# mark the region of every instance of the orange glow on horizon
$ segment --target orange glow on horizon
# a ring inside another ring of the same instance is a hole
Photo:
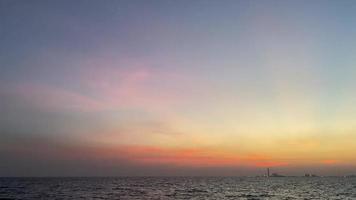
[[[116,157],[119,155],[132,162],[147,165],[168,165],[177,166],[196,167],[200,166],[205,167],[239,167],[243,166],[248,167],[264,167],[285,166],[289,163],[276,160],[262,155],[238,155],[234,153],[227,152],[223,152],[220,150],[205,148],[167,148],[147,146],[125,146],[127,147],[122,147],[97,151],[95,154],[106,157]]]

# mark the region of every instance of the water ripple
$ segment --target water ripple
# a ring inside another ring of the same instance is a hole
[[[215,199],[242,199],[246,200],[259,199],[336,199],[356,199],[356,178],[322,177],[306,178],[300,177],[268,178],[210,177],[124,177],[120,178],[0,178],[0,200],[9,199],[126,199],[130,200],[141,199],[153,200],[194,199],[198,200]]]

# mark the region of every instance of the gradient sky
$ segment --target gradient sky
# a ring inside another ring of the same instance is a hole
[[[356,173],[356,1],[292,1],[288,0],[272,1],[229,1],[121,0],[90,1],[0,0],[0,176],[102,176],[153,175],[252,175],[265,173],[265,167],[271,167],[272,171],[295,175],[307,173],[338,175]]]

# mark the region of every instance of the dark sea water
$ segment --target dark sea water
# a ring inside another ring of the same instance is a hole
[[[136,177],[134,178],[0,178],[0,199],[130,199],[206,199],[356,199],[356,178],[320,177],[308,177],[261,178],[217,177]]]

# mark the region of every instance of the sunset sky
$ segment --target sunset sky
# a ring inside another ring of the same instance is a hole
[[[297,175],[307,173],[338,175],[356,173],[356,1],[305,1],[299,0],[259,1],[161,0],[50,1],[40,0],[0,0],[0,176],[120,176],[143,175],[255,175],[265,173],[265,168],[270,167],[274,172]]]

